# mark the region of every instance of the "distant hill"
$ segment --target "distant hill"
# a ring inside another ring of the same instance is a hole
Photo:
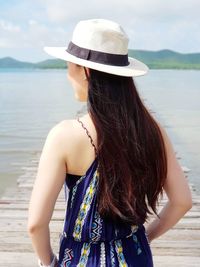
[[[66,62],[62,60],[58,59],[47,59],[49,60],[42,61],[38,63],[35,64],[35,67],[38,68],[57,68],[55,69],[62,68],[66,68],[67,66],[66,67]]]
[[[165,49],[167,50],[154,51],[136,50],[129,50],[129,56],[135,57],[135,58],[144,62],[152,69],[200,69],[200,53],[192,53],[184,54],[172,51],[173,50],[169,50]]]
[[[42,69],[42,68],[46,69],[51,68],[66,68],[66,64],[65,61],[57,59],[50,59],[36,63],[25,62],[23,61],[19,61],[13,58],[9,57],[5,57],[0,59],[0,68],[37,68]]]
[[[16,59],[9,57],[5,57],[0,59],[0,68],[33,68],[35,64],[33,63],[25,62],[16,60]]]
[[[186,54],[180,53],[170,50],[151,51],[143,50],[135,50],[129,49],[129,57],[134,57],[139,60],[143,61],[151,69],[200,69],[200,53],[191,53]],[[52,69],[63,69],[67,67],[65,61],[58,59],[50,59],[36,63],[34,63],[19,61],[13,58],[9,57],[5,57],[0,59],[0,68],[26,68]]]

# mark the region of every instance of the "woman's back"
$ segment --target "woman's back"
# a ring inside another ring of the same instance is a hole
[[[98,174],[98,158],[95,157],[87,170],[81,175],[77,175],[78,171],[72,173],[68,171],[66,175],[65,185],[66,201],[67,206],[63,230],[60,241],[59,254],[59,266],[141,266],[149,267],[153,265],[151,252],[146,235],[144,225],[127,225],[117,224],[111,221],[102,219],[97,209],[97,194],[99,177]],[[95,141],[91,136],[89,131],[84,124],[81,118],[77,120],[85,130],[85,134],[90,142],[90,145],[94,150],[97,157],[97,149],[95,145]]]
[[[87,170],[94,160],[96,154],[95,149],[97,146],[97,133],[91,118],[90,118],[89,114],[87,114],[81,117],[80,118],[80,123],[77,119],[75,120],[71,120],[71,125],[70,130],[71,128],[72,133],[68,138],[66,141],[66,148],[65,148],[67,155],[66,154],[67,169],[67,173],[71,174],[80,175],[84,175]],[[69,127],[67,125],[64,131],[69,131]],[[89,135],[88,137],[87,132],[88,130]],[[91,142],[92,139],[93,145]]]

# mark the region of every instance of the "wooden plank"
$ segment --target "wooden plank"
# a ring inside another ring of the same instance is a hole
[[[32,251],[31,253],[25,252],[4,252],[0,251],[0,267],[36,267],[37,265],[37,258],[36,258],[34,253]]]
[[[168,266],[175,267],[199,267],[199,257],[179,256],[172,256],[166,255],[168,256],[163,255],[161,256],[155,256],[153,257],[155,266],[158,267],[170,267]]]

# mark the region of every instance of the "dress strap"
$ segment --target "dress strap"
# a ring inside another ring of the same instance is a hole
[[[86,133],[88,136],[90,140],[93,147],[94,147],[96,156],[97,156],[98,152],[97,154],[97,149],[90,134],[89,135],[89,131],[88,130],[80,119],[81,118],[77,117],[77,121],[81,123],[82,127],[85,129]]]

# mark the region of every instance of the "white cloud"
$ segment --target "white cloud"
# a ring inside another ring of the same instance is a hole
[[[6,21],[2,19],[0,21],[0,29],[4,31],[13,32],[20,32],[20,27],[18,25],[14,25],[12,22]]]
[[[167,1],[153,0],[137,0],[133,1],[129,0],[123,0],[123,2],[116,0],[107,0],[95,1],[87,0],[83,1],[77,0],[70,1],[62,0],[37,0],[44,5],[46,15],[53,25],[61,25],[69,36],[71,36],[74,27],[77,22],[82,19],[95,18],[102,17],[116,21],[120,23],[130,37],[129,47],[136,48],[155,50],[166,48],[177,50],[177,51],[188,52],[196,49],[199,50],[200,44],[200,37],[195,34],[194,30],[200,23],[200,18],[199,14],[200,6],[200,1],[192,0],[176,0],[176,2],[171,0]],[[195,40],[194,41],[193,45],[189,46],[187,44],[188,35]]]
[[[77,0],[70,1],[64,0],[29,0],[31,1],[22,0],[16,5],[1,5],[0,16],[0,47],[24,47],[37,48],[41,49],[45,45],[58,45],[63,46],[67,44],[71,37],[74,27],[79,20],[93,18],[104,18],[113,20],[121,24],[128,35],[130,40],[129,47],[137,49],[158,50],[165,48],[171,49],[182,52],[188,52],[199,51],[200,43],[199,27],[200,23],[200,18],[199,14],[200,6],[200,1],[194,0],[176,0],[175,2],[171,0],[166,1],[156,0],[133,0],[119,0],[83,0],[85,1]]]
[[[117,19],[126,21],[128,23],[131,19],[138,20],[148,20],[159,21],[165,19],[170,19],[199,18],[200,1],[194,0],[176,0],[176,3],[172,0],[165,1],[155,0],[137,0],[133,1],[129,0],[123,0],[123,2],[120,0],[102,0],[96,1],[86,0],[82,1],[78,0],[69,1],[63,0],[38,0],[44,7],[50,20],[61,23],[64,21],[68,21],[72,19],[76,19],[78,20],[82,17],[92,16],[95,17],[109,17],[114,17]]]
[[[31,20],[28,21],[29,25],[33,25],[37,24],[37,21],[31,19]]]
[[[15,47],[16,45],[16,41],[19,36],[21,33],[21,29],[19,25],[14,25],[12,22],[1,19],[0,22],[0,47]]]
[[[9,47],[9,41],[5,38],[0,38],[0,48]]]
[[[31,48],[37,47],[35,48],[40,47],[40,48],[48,44],[49,45],[58,45],[63,42],[63,46],[64,45],[64,41],[66,37],[66,33],[65,32],[62,28],[58,27],[56,27],[52,29],[43,24],[40,23],[35,20],[30,19],[23,29],[22,29],[18,26],[14,26],[11,22],[3,20],[0,20],[0,47],[6,47],[4,48],[13,47],[33,47]]]

